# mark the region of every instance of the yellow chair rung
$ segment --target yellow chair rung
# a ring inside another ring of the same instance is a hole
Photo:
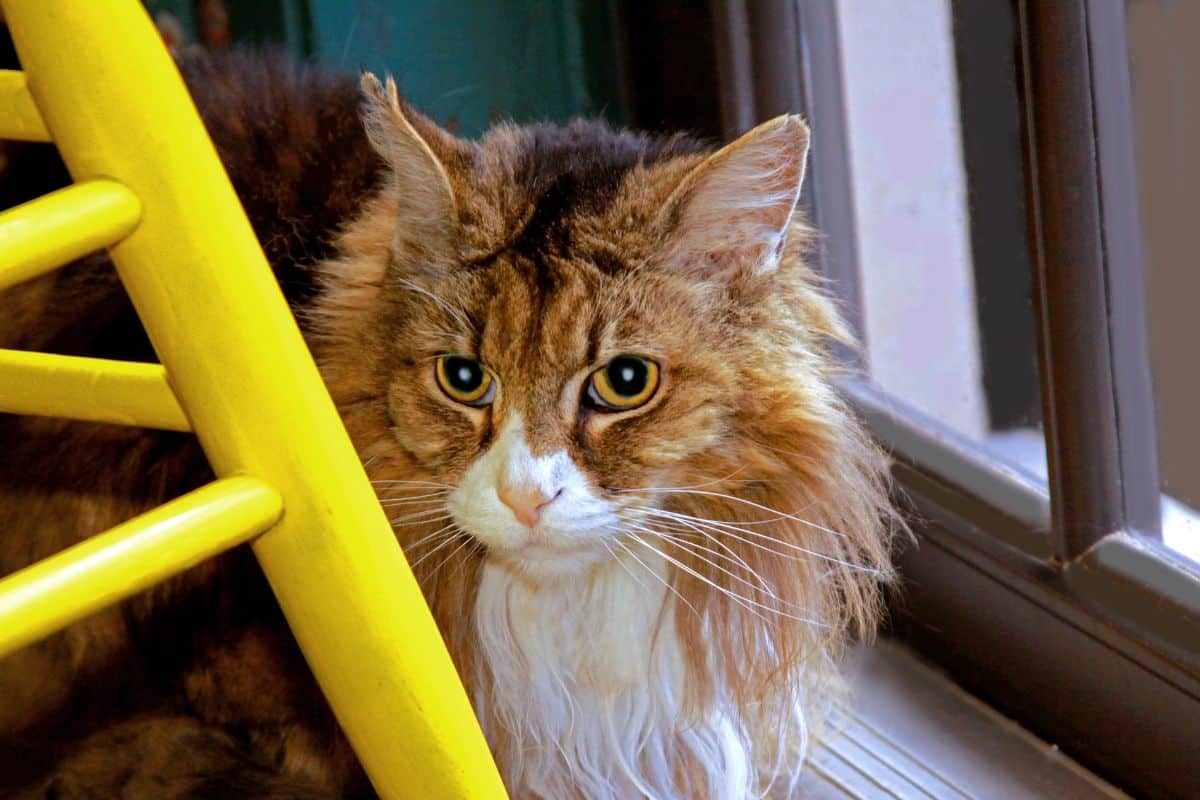
[[[163,365],[0,349],[0,412],[52,416],[91,421],[178,431],[190,431],[190,424],[168,383]]]
[[[0,580],[0,658],[80,619],[131,596],[267,530],[282,516],[282,499],[274,489],[254,478],[238,477],[219,480]]]
[[[135,228],[140,218],[141,206],[136,196],[121,184],[108,179],[93,179],[70,186],[0,213],[0,291],[100,249],[117,243]]]
[[[45,142],[51,141],[51,136],[29,92],[25,75],[22,71],[0,70],[0,139],[9,139],[26,141]]]

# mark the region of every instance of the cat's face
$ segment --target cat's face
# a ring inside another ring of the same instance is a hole
[[[444,503],[455,524],[484,544],[495,557],[531,571],[573,570],[613,554],[622,528],[639,523],[638,508],[657,499],[643,490],[692,484],[704,455],[733,436],[730,395],[739,391],[732,352],[721,353],[726,324],[712,318],[712,295],[696,291],[689,281],[651,271],[644,274],[607,274],[582,252],[549,258],[504,252],[467,275],[452,274],[426,283],[427,291],[451,302],[460,313],[428,315],[416,307],[429,299],[417,292],[396,332],[397,361],[387,394],[394,430],[423,468],[454,487]]]
[[[644,523],[642,508],[660,506],[658,491],[726,477],[729,444],[741,436],[737,418],[747,399],[772,387],[753,384],[751,365],[785,370],[805,367],[760,319],[768,315],[776,272],[800,188],[808,132],[795,117],[770,122],[714,156],[687,140],[664,143],[590,124],[496,129],[477,145],[460,142],[398,106],[379,88],[367,122],[372,139],[395,169],[399,226],[391,243],[384,286],[387,355],[384,365],[388,413],[396,443],[427,477],[446,488],[447,523],[473,536],[495,558],[530,572],[572,572],[627,547],[620,534]]]

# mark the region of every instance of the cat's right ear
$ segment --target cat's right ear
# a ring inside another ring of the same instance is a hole
[[[792,224],[804,175],[809,136],[808,126],[796,115],[786,115],[762,124],[704,160],[683,178],[664,205],[660,216],[671,232],[671,243],[663,256],[664,265],[700,278],[729,285],[773,273],[779,265]]]
[[[425,242],[448,237],[456,216],[455,192],[444,159],[457,153],[467,145],[408,107],[399,98],[395,81],[389,76],[384,84],[373,74],[365,73],[360,81],[364,97],[363,121],[369,141],[391,168],[400,205],[397,236]]]

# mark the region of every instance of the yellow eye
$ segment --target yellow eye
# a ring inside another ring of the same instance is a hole
[[[655,362],[634,355],[620,355],[590,376],[587,395],[593,406],[605,411],[626,411],[642,406],[654,395],[659,383],[659,368]]]
[[[448,397],[460,403],[478,407],[490,404],[494,395],[494,382],[491,374],[478,362],[464,356],[451,354],[440,356],[436,362],[436,376],[439,386]]]

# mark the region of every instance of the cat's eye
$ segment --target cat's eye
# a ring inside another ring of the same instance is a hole
[[[435,372],[438,385],[447,396],[459,403],[477,407],[490,404],[494,396],[495,385],[491,373],[476,360],[456,354],[450,354],[437,357]]]
[[[633,355],[619,355],[590,376],[587,389],[587,398],[595,408],[608,411],[627,411],[642,406],[654,395],[659,383],[659,367],[654,361]]]

